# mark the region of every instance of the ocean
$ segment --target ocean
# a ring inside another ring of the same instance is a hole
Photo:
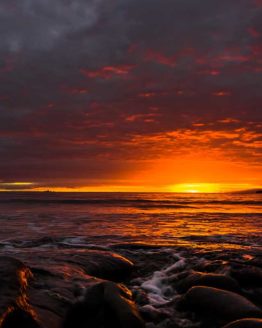
[[[72,261],[73,256],[91,250],[114,252],[131,260],[136,266],[136,275],[125,283],[133,292],[141,312],[156,312],[161,314],[161,320],[147,323],[148,328],[160,327],[221,327],[215,324],[204,325],[195,317],[175,310],[173,304],[180,296],[174,286],[174,282],[180,275],[193,270],[226,274],[236,265],[241,265],[261,263],[262,247],[262,194],[256,193],[197,194],[155,193],[100,193],[8,192],[1,192],[0,197],[0,254],[17,258],[34,269],[48,271],[75,281],[78,275],[83,280],[83,272],[78,269]],[[140,302],[141,294],[146,293],[146,301]]]
[[[0,243],[1,251],[13,249],[18,252],[29,243],[36,242],[38,248],[65,245],[75,247],[87,247],[94,245],[109,247],[118,244],[152,244],[162,246],[174,246],[181,245],[192,247],[223,248],[227,249],[236,248],[242,249],[255,248],[259,249],[262,233],[262,194],[256,193],[239,194],[235,193],[221,194],[187,194],[165,193],[55,193],[51,192],[19,193],[0,193],[0,221],[3,228],[0,232]]]

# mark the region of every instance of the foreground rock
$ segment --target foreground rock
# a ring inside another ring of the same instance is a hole
[[[83,273],[99,278],[117,282],[121,282],[127,279],[133,271],[134,265],[131,261],[120,255],[110,251],[94,250],[62,249],[62,253],[60,249],[53,249],[51,250],[41,251],[41,253],[33,251],[28,252],[22,260],[33,269],[55,270],[57,268],[62,268],[62,266],[70,266],[83,271]],[[37,265],[35,259],[35,258],[37,258]],[[23,257],[23,254],[19,255]]]
[[[120,282],[128,278],[132,272],[134,268],[134,264],[132,262],[118,254],[106,251],[87,251],[82,254],[75,254],[71,257],[69,261],[74,264],[76,264],[83,268],[87,274],[103,279],[111,280],[116,282]],[[64,260],[68,261],[68,257]]]
[[[208,273],[198,272],[192,272],[186,277],[177,283],[175,287],[179,292],[183,293],[188,291],[191,287],[196,286],[205,286],[218,288],[230,291],[237,291],[239,290],[239,286],[237,282],[232,278],[221,274]]]
[[[262,328],[262,320],[260,319],[255,319],[249,318],[251,319],[244,319],[233,322],[223,327],[226,328]]]
[[[20,261],[10,257],[0,257],[0,324],[2,328],[22,327],[31,328],[38,328],[40,325],[37,320],[37,316],[33,308],[28,304],[26,292],[28,284],[28,280],[32,275],[31,271]]]
[[[187,307],[195,312],[200,313],[208,317],[212,317],[227,321],[228,320],[234,320],[243,318],[254,317],[262,317],[262,313],[260,309],[244,297],[232,292],[214,288],[202,286],[196,286],[198,287],[193,287],[186,293],[182,302],[182,305]]]
[[[104,328],[108,327],[121,328],[143,328],[144,324],[139,314],[136,306],[132,299],[132,294],[128,289],[120,285],[118,285],[112,282],[102,282],[91,287],[87,290],[82,300],[74,304],[68,312],[64,321],[63,328],[75,328],[73,327],[83,328],[87,327],[92,328]]]
[[[6,315],[2,321],[1,328],[18,328],[16,327],[23,328],[38,328],[42,327],[40,325],[30,312],[24,310],[24,309],[18,307]]]
[[[128,278],[133,270],[134,265],[130,261],[119,255],[111,252],[99,251],[79,251],[63,250],[62,255],[60,250],[46,250],[37,254],[33,251],[29,251],[23,259],[24,253],[19,254],[20,258],[25,261],[18,260],[11,257],[0,257],[0,328],[37,328],[41,327],[46,328],[60,328],[67,311],[71,306],[75,299],[77,294],[83,289],[87,288],[102,281],[101,278],[117,281],[122,281]],[[117,296],[109,301],[108,297],[102,296],[107,300],[107,304],[117,302]],[[132,301],[127,309],[131,309]],[[122,311],[125,307],[122,303]]]

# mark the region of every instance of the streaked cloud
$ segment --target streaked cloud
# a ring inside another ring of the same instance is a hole
[[[95,185],[104,181],[108,183],[134,181],[136,177],[145,175],[145,171],[169,160],[183,166],[183,160],[190,156],[191,165],[206,153],[216,161],[223,161],[221,171],[235,163],[246,170],[243,179],[261,180],[261,159],[262,99],[262,5],[260,0],[218,1],[212,0],[197,2],[193,0],[88,0],[48,1],[32,0],[3,0],[0,5],[0,84],[0,178],[3,183],[34,181],[44,187],[51,182],[60,186],[88,183]],[[256,168],[253,174],[249,172],[249,167]]]

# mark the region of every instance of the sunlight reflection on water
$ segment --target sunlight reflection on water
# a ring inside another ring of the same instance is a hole
[[[69,194],[43,193],[11,194],[1,193],[0,198],[0,220],[5,229],[0,230],[0,241],[2,245],[14,245],[30,240],[36,240],[45,237],[58,238],[58,242],[63,243],[65,239],[69,240],[77,237],[80,244],[84,245],[90,243],[105,245],[120,243],[144,243],[166,245],[208,246],[210,248],[222,247],[229,248],[258,247],[262,232],[262,198],[261,194],[170,194],[125,194],[108,194],[104,193],[94,194],[83,193]]]

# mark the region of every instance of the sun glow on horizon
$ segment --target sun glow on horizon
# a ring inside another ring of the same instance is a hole
[[[7,183],[0,183],[0,191],[10,191],[51,192],[96,192],[133,192],[142,193],[153,192],[159,193],[163,192],[184,193],[194,194],[201,193],[216,193],[233,192],[249,190],[262,189],[262,185],[258,185],[239,183],[195,183],[184,183],[168,185],[156,185],[152,186],[148,185],[107,185],[103,184],[99,185],[80,186],[70,187],[39,185],[35,182],[36,183],[30,182],[11,182]]]
[[[178,184],[170,186],[170,190],[171,192],[184,193],[215,193],[228,192],[246,190],[256,187],[248,184],[239,184],[207,183],[185,183],[183,184]]]

